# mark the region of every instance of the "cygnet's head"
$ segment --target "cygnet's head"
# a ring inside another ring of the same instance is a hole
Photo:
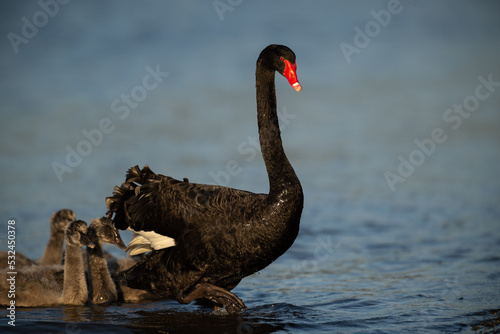
[[[66,243],[69,245],[73,245],[81,247],[82,246],[94,247],[93,243],[87,234],[88,230],[87,223],[81,220],[73,220],[68,226],[65,233],[66,237]]]
[[[114,225],[111,219],[104,217],[95,219],[91,220],[91,223],[89,229],[89,235],[95,243],[96,239],[101,243],[114,244],[118,247],[124,250],[126,246],[120,236],[119,232]]]
[[[50,219],[51,229],[57,233],[59,233],[63,234],[68,226],[71,221],[75,220],[75,214],[72,210],[68,209],[63,209],[53,213]]]

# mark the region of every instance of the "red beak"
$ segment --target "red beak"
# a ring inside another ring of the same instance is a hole
[[[289,61],[285,59],[284,61],[285,65],[285,69],[283,74],[287,79],[292,87],[298,92],[300,92],[302,88],[299,82],[298,81],[296,73],[296,65],[294,62],[293,66]]]

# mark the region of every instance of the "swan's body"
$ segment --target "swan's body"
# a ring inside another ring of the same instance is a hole
[[[86,223],[81,221],[74,221],[68,227],[66,233],[66,248],[64,266],[60,265],[50,265],[44,266],[38,265],[22,268],[15,275],[15,298],[9,297],[7,293],[0,294],[0,305],[8,305],[11,300],[15,300],[15,305],[20,307],[47,306],[59,305],[63,304],[68,305],[84,305],[88,299],[88,292],[83,265],[83,259],[81,249],[82,246],[90,243],[90,240],[86,237],[87,227]],[[9,291],[7,278],[12,276],[5,268],[0,273],[0,283],[1,291]],[[62,286],[57,279],[58,274],[64,270],[64,282]]]
[[[129,170],[125,183],[115,189],[114,196],[107,199],[108,215],[119,229],[130,229],[137,233],[141,239],[142,247],[134,244],[134,249],[154,249],[137,264],[122,274],[122,281],[130,287],[143,289],[166,298],[175,298],[182,303],[188,303],[195,299],[206,298],[213,301],[218,306],[225,306],[230,314],[246,308],[242,301],[230,292],[243,278],[264,268],[285,252],[293,243],[298,233],[303,203],[303,195],[300,183],[283,150],[278,122],[274,82],[275,70],[286,76],[292,86],[299,92],[301,87],[296,78],[295,55],[288,47],[276,45],[270,45],[262,51],[257,62],[256,79],[258,124],[261,149],[269,178],[270,189],[268,194],[259,194],[220,186],[191,183],[186,179],[181,181],[155,173],[147,166],[140,170],[137,165]],[[151,241],[149,246],[143,239]]]
[[[156,300],[162,299],[162,296],[154,295],[144,290],[130,288],[120,282],[115,282],[117,286],[118,297],[119,301],[128,302],[140,302]],[[121,271],[127,270],[135,265],[140,261],[141,257],[139,256],[127,256],[123,258],[111,258],[107,260],[108,267],[112,277],[116,277]]]

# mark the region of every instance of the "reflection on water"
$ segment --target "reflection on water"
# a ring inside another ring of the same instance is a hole
[[[87,312],[88,312],[86,308],[81,306],[64,306],[62,310],[63,316],[63,321],[66,322],[84,322],[88,315]]]

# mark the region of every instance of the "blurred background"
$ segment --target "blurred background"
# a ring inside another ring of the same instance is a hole
[[[500,174],[500,42],[499,2],[493,1],[351,1],[347,2],[305,1],[71,1],[66,4],[48,0],[0,3],[0,85],[2,121],[0,131],[0,218],[17,220],[17,250],[33,258],[39,257],[47,240],[50,213],[62,208],[72,208],[80,219],[88,220],[106,213],[105,197],[111,195],[114,186],[123,183],[128,167],[148,164],[155,172],[199,183],[217,183],[257,192],[268,191],[267,176],[261,156],[256,149],[255,62],[262,48],[273,43],[288,45],[297,55],[297,74],[304,90],[297,94],[280,75],[276,79],[278,104],[285,150],[303,185],[306,197],[301,232],[289,255],[275,265],[276,271],[294,261],[311,255],[318,236],[327,235],[341,245],[336,255],[319,266],[325,270],[357,263],[351,270],[379,277],[396,262],[408,268],[438,260],[440,273],[424,267],[437,281],[457,279],[462,291],[476,291],[479,305],[498,297],[500,274]],[[414,140],[428,142],[436,128],[442,130],[442,141],[425,155]],[[0,249],[6,249],[6,229],[0,232]],[[460,270],[474,263],[478,266],[468,274]],[[341,273],[335,272],[330,281],[342,280]],[[460,113],[453,105],[465,105]],[[473,290],[482,285],[491,289]]]

